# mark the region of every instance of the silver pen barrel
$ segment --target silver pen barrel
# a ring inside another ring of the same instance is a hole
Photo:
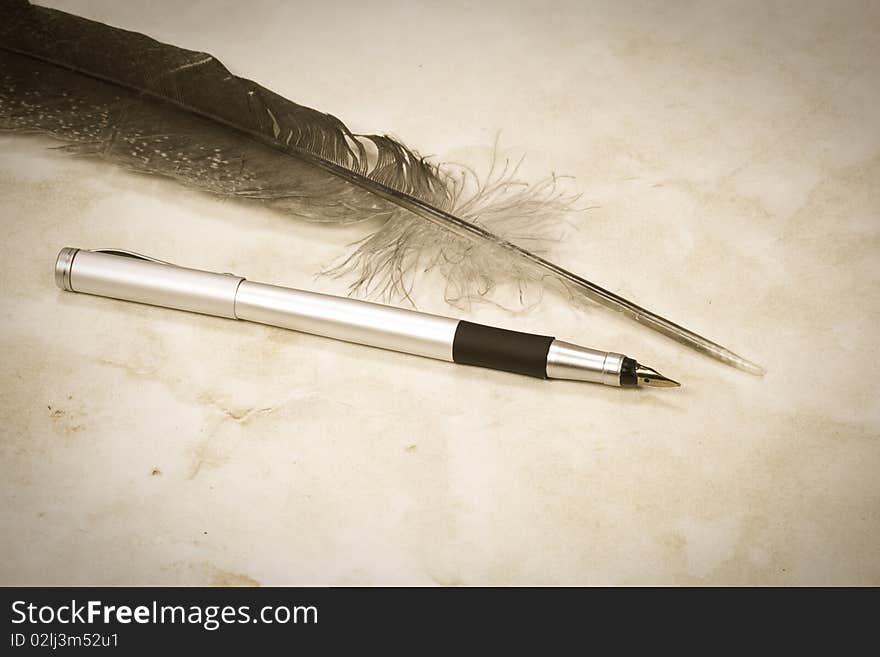
[[[379,304],[249,281],[240,276],[190,269],[123,250],[87,250],[63,248],[55,264],[55,283],[64,290],[84,293],[227,318],[251,321],[364,345],[463,364],[475,365],[540,377],[594,382],[612,386],[673,385],[672,381],[620,354],[589,349],[544,336],[522,333]]]
[[[368,302],[253,282],[239,276],[190,269],[118,250],[96,251],[66,248],[61,251],[56,262],[56,282],[62,289],[228,318],[247,320],[360,344],[443,360],[451,361],[457,320]]]
[[[360,344],[453,362],[453,346],[458,320],[367,302],[248,281],[243,281],[238,289],[235,301],[235,311],[237,318]]]

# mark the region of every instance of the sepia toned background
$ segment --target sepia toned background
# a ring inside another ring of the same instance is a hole
[[[516,314],[484,302],[453,310],[443,300],[442,285],[427,283],[414,294],[421,309],[628,353],[684,383],[681,389],[628,391],[587,384],[543,381],[400,355],[271,328],[60,292],[53,284],[54,257],[62,246],[127,248],[191,267],[233,272],[255,280],[344,295],[348,281],[316,276],[370,228],[313,226],[248,203],[226,202],[169,183],[53,152],[47,138],[0,137],[0,584],[418,584],[880,584],[880,378],[876,374],[880,310],[880,6],[875,2],[296,2],[205,2],[71,0],[41,3],[216,55],[229,69],[300,103],[335,114],[357,132],[389,132],[435,160],[463,162],[485,172],[497,138],[501,157],[526,157],[521,177],[536,181],[555,171],[587,209],[571,215],[554,260],[766,366],[763,379],[721,365],[598,307],[573,307],[549,290],[535,306]]]

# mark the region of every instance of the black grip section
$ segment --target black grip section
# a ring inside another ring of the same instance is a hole
[[[542,378],[546,378],[546,368],[547,356],[551,343],[556,338],[513,331],[469,322],[463,320],[458,323],[453,344],[453,360],[457,363],[479,366]]]
[[[638,385],[638,379],[636,371],[638,364],[633,358],[625,357],[623,361],[620,376],[620,385],[624,387],[632,387]]]

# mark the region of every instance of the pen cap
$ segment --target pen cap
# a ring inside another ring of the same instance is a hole
[[[234,275],[201,271],[152,260],[135,254],[83,250],[68,247],[60,250],[55,267],[55,283],[61,289],[222,317],[235,318],[235,299],[236,291],[243,278]]]

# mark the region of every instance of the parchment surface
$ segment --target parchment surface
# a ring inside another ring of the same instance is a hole
[[[424,286],[414,295],[420,308],[630,354],[685,383],[680,390],[626,391],[594,385],[544,381],[411,357],[254,325],[61,292],[52,283],[54,257],[62,246],[128,248],[192,267],[239,273],[251,279],[344,295],[347,281],[314,277],[367,229],[315,227],[246,203],[222,202],[171,183],[52,152],[49,139],[0,136],[0,555],[0,584],[880,584],[880,377],[876,373],[880,309],[880,6],[875,2],[780,3],[460,2],[126,2],[71,0],[46,4],[218,56],[230,69],[299,102],[337,115],[357,132],[390,132],[429,156],[486,167],[499,130],[502,156],[527,155],[522,177],[537,179],[551,171],[570,175],[590,209],[575,216],[554,257],[561,264],[744,354],[768,368],[763,379],[734,371],[600,308],[573,308],[553,293],[519,315],[480,302],[461,312],[447,307],[438,286]]]

